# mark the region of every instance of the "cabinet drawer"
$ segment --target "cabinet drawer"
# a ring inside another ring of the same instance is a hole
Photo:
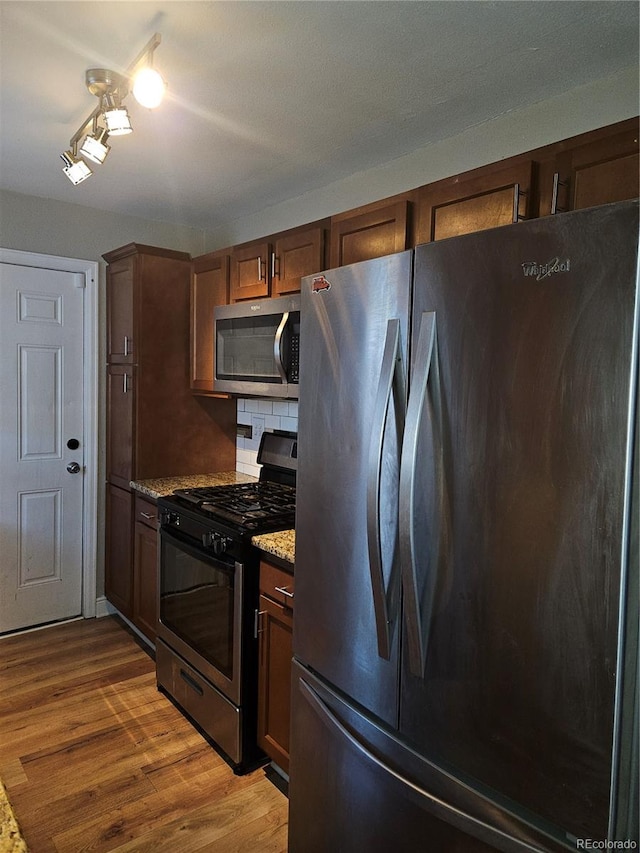
[[[293,609],[294,605],[294,575],[274,565],[264,561],[260,561],[260,592],[288,608]]]
[[[155,529],[158,523],[157,512],[157,505],[155,501],[142,497],[138,494],[135,495],[135,520]]]

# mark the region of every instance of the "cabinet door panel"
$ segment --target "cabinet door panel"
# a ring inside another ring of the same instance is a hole
[[[229,260],[227,255],[212,260],[206,269],[199,269],[195,262],[191,285],[191,338],[190,387],[195,392],[213,393],[214,361],[214,327],[213,323],[215,306],[228,304],[229,298]]]
[[[270,248],[268,242],[262,242],[239,248],[234,251],[231,258],[231,302],[250,299],[269,297],[269,272],[268,265],[270,258]]]
[[[145,523],[136,522],[135,526],[133,586],[133,601],[134,623],[150,640],[155,641],[158,607],[157,592],[158,588],[157,573],[157,529]]]
[[[552,146],[541,160],[540,172],[539,215],[543,216],[558,212],[580,209],[635,198],[640,194],[639,182],[640,162],[638,151],[639,130],[638,119],[634,118],[607,128],[602,128]]]
[[[105,563],[105,596],[125,617],[132,617],[132,574],[131,570],[132,560],[132,496],[130,491],[109,484],[107,488],[106,501],[106,519],[105,542],[106,546]]]
[[[533,165],[531,161],[513,163],[501,169],[479,170],[465,178],[454,178],[423,187],[419,194],[419,210],[418,243],[429,242],[509,224],[515,221],[528,218],[532,188]]]
[[[332,218],[331,231],[330,267],[338,267],[403,251],[407,245],[408,201],[403,200],[388,205],[347,215]]]
[[[112,362],[119,362],[132,363],[134,359],[134,286],[135,264],[128,258],[113,262],[109,265],[107,275],[107,361]]]
[[[107,374],[107,480],[127,489],[131,480],[134,479],[135,467],[133,446],[134,424],[134,368],[127,365],[110,365]]]
[[[573,195],[573,209],[579,209],[633,198],[638,195],[638,177],[640,165],[640,159],[637,152],[624,157],[594,164],[589,164],[584,167],[576,169],[575,178],[575,187]]]
[[[272,284],[274,295],[283,295],[299,292],[301,285],[300,281],[302,277],[321,271],[324,267],[324,230],[318,227],[288,235],[275,241],[273,257],[273,280]]]
[[[258,725],[258,745],[287,773],[289,768],[290,695],[292,648],[292,614],[290,610],[262,595],[260,596],[259,673]]]

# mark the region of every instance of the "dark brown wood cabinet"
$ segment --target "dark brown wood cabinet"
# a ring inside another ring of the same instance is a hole
[[[109,414],[107,436],[107,475],[108,481],[123,488],[129,488],[130,481],[134,478],[133,471],[134,404],[134,367],[126,364],[109,364],[107,368],[107,410]]]
[[[301,279],[305,276],[321,271],[326,267],[325,250],[325,229],[319,226],[301,228],[285,234],[275,239],[271,265],[271,272],[272,296],[278,296],[291,294],[301,291]]]
[[[374,203],[331,217],[330,252],[330,267],[334,268],[402,251],[410,246],[409,225],[410,197],[405,196]]]
[[[113,261],[109,266],[109,276],[108,289],[109,295],[107,333],[107,361],[111,363],[134,363],[134,323],[135,317],[133,304],[135,289],[136,263],[127,256]]]
[[[543,149],[538,155],[540,159],[539,192],[539,216],[615,202],[637,197],[640,193],[639,121],[638,117],[574,137]]]
[[[158,614],[158,522],[156,502],[136,494],[134,504],[134,547],[133,570],[133,597],[132,622],[154,643],[156,635]]]
[[[131,564],[132,509],[133,497],[130,489],[124,489],[108,482],[106,493],[105,558],[105,597],[125,616],[131,619],[133,610],[133,594]]]
[[[267,561],[260,561],[259,635],[259,687],[258,710],[258,744],[273,761],[287,773],[289,769],[290,693],[292,650],[294,589],[294,578],[293,574]]]
[[[236,417],[234,401],[194,397],[190,388],[190,303],[191,257],[184,253],[131,243],[103,256],[107,262],[107,339],[111,342],[107,370],[107,508],[105,591],[108,600],[143,631],[151,624],[149,601],[143,587],[151,578],[148,537],[136,588],[134,570],[134,511],[130,483],[134,480],[235,469],[235,443]],[[117,346],[117,342],[127,337],[127,345]]]
[[[193,393],[208,395],[215,394],[214,387],[214,311],[216,306],[229,304],[229,252],[224,250],[195,258],[192,263],[190,309],[191,325],[190,386]]]
[[[242,245],[234,248],[231,257],[231,278],[230,293],[232,302],[253,299],[264,298],[270,296],[269,268],[271,253],[271,246],[267,238],[261,241]]]
[[[422,187],[418,192],[418,223],[416,233],[416,244],[447,238],[508,224],[529,218],[534,188],[533,175],[533,163],[530,159],[513,158],[504,164],[485,167]]]
[[[300,291],[302,277],[321,271],[326,267],[325,244],[325,232],[329,222],[320,221],[266,237],[261,240],[234,247],[231,256],[230,287],[230,298],[232,302],[291,294]]]

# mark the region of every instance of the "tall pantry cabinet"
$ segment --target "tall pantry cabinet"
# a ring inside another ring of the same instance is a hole
[[[108,600],[152,641],[155,633],[149,619],[157,598],[156,577],[149,570],[150,555],[147,547],[144,560],[135,560],[139,549],[134,548],[134,497],[130,483],[137,480],[235,470],[235,442],[236,416],[234,400],[197,397],[190,391],[190,297],[191,257],[185,253],[132,243],[103,255],[107,265],[107,459],[105,593]]]

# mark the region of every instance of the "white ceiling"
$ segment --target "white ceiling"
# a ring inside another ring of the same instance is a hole
[[[0,2],[0,187],[115,212],[209,229],[455,135],[473,125],[638,65],[638,2],[559,0],[436,2],[432,0],[252,2],[38,2]],[[168,96],[160,108],[149,112],[127,98],[134,134],[113,139],[108,160],[84,183],[74,188],[63,174],[59,155],[98,101],[85,89],[85,70],[96,66],[123,71],[156,31],[163,36],[154,61],[168,83]]]

